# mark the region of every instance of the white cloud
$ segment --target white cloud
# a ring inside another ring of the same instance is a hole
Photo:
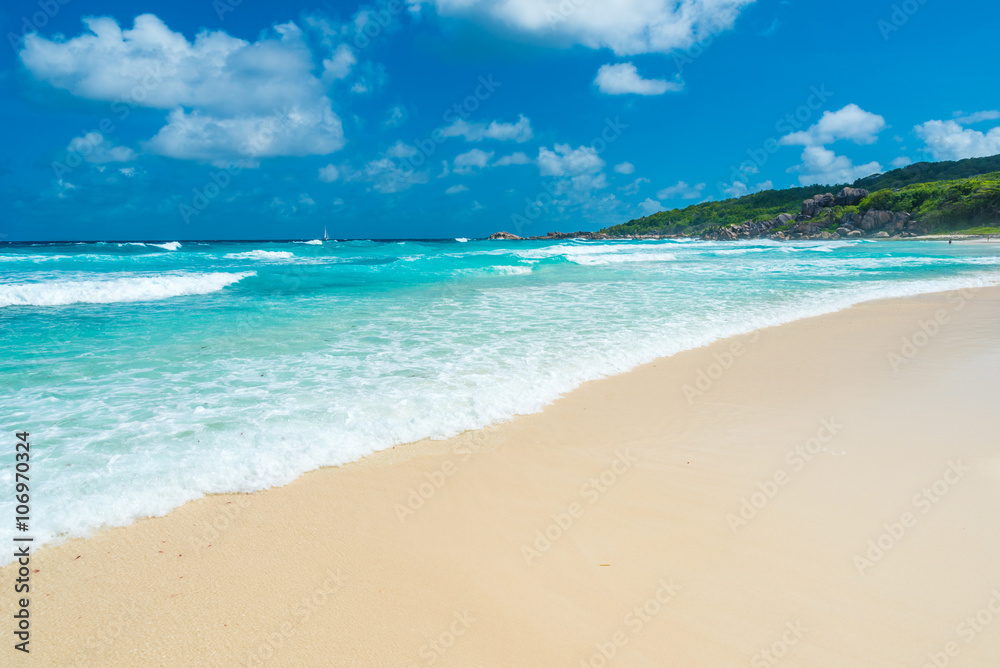
[[[606,176],[603,172],[596,174],[582,174],[575,176],[570,179],[570,183],[573,189],[583,192],[588,192],[592,190],[598,190],[608,187]]]
[[[386,156],[392,158],[397,158],[408,159],[414,157],[418,152],[417,148],[412,145],[400,141],[398,141],[386,151]]]
[[[855,104],[850,104],[835,112],[825,112],[818,122],[806,130],[783,136],[779,143],[783,145],[801,145],[805,147],[802,154],[802,164],[792,168],[788,171],[800,173],[798,179],[801,185],[851,183],[859,178],[882,172],[882,167],[877,161],[856,166],[851,159],[826,148],[825,145],[846,139],[860,145],[876,143],[879,133],[887,127],[884,117],[865,111]],[[731,186],[736,189],[743,184],[736,182]]]
[[[701,197],[706,184],[702,183],[691,186],[687,183],[683,181],[679,181],[678,183],[658,191],[656,195],[660,199],[674,199],[678,198],[685,199],[697,199]]]
[[[978,123],[984,121],[1000,119],[1000,111],[994,110],[987,111],[982,111],[973,113],[968,115],[964,115],[959,112],[954,119],[958,123],[965,125]]]
[[[600,68],[594,82],[602,93],[613,95],[631,94],[648,95],[660,95],[668,91],[678,91],[683,89],[683,83],[656,79],[644,79],[638,74],[637,69],[632,63],[622,63],[614,65],[606,64]]]
[[[32,76],[78,97],[116,103],[126,110],[128,105],[168,110],[167,124],[143,146],[148,151],[176,158],[215,162],[234,160],[253,165],[261,157],[327,154],[342,148],[344,141],[341,123],[324,92],[323,83],[312,73],[313,58],[300,30],[293,22],[274,26],[274,32],[251,43],[219,31],[201,31],[192,43],[151,14],[136,16],[133,28],[123,30],[113,18],[84,18],[88,31],[74,38],[50,40],[33,33],[26,36],[19,57]]]
[[[544,146],[540,148],[537,162],[540,172],[544,176],[576,176],[601,172],[605,164],[593,147],[581,146],[575,149],[567,144],[556,144],[552,152]]]
[[[357,61],[351,47],[346,44],[340,44],[335,50],[331,57],[323,60],[323,81],[327,83],[334,80],[338,80],[346,78]]]
[[[388,77],[385,66],[367,61],[356,68],[358,78],[349,90],[356,94],[366,94],[371,93],[385,86],[388,80]]]
[[[486,167],[493,156],[495,152],[486,152],[479,149],[472,149],[469,151],[456,156],[453,162],[453,171],[457,174],[468,174]]]
[[[664,208],[661,203],[648,197],[638,205],[644,216],[648,216],[654,213],[664,210]]]
[[[732,28],[741,10],[754,0],[617,0],[613,2],[596,2],[581,0],[410,0],[410,6],[433,5],[441,15],[482,17],[488,25],[499,23],[510,29],[545,41],[555,46],[582,45],[593,49],[610,48],[619,56],[647,53],[666,53],[679,48],[686,48],[713,33]]]
[[[417,171],[404,162],[395,160],[390,157],[385,157],[368,162],[362,171],[352,175],[352,180],[366,180],[372,183],[372,189],[383,194],[392,194],[408,189],[413,186],[427,183],[429,179],[428,173],[424,171]]]
[[[338,180],[340,177],[340,171],[334,164],[329,164],[320,169],[318,175],[319,180],[329,183]]]
[[[396,105],[390,109],[389,116],[385,122],[386,127],[397,127],[405,122],[407,118],[407,113],[405,107],[401,105]]]
[[[621,162],[623,163],[616,164],[613,169],[617,173],[627,175],[633,174],[635,171],[635,167],[632,163],[628,162]]]
[[[618,189],[627,195],[633,195],[638,193],[642,185],[650,182],[649,178],[639,177],[626,186],[621,187]]]
[[[553,151],[541,146],[536,162],[542,176],[562,177],[556,187],[560,193],[571,189],[583,193],[607,187],[607,179],[603,171],[605,164],[593,147],[581,146],[574,149],[569,144],[556,144]]]
[[[521,114],[517,123],[502,123],[495,120],[489,124],[481,123],[469,123],[461,118],[440,130],[443,137],[463,137],[466,141],[477,142],[487,139],[492,139],[500,141],[513,141],[520,143],[530,140],[533,136],[530,120]]]
[[[872,162],[862,165],[854,165],[851,159],[845,156],[836,155],[833,151],[820,146],[807,146],[802,154],[803,164],[792,169],[799,172],[799,181],[801,185],[810,185],[815,184],[830,185],[853,182],[859,178],[882,172],[884,168],[877,162]]]
[[[469,190],[468,187],[462,184],[458,184],[450,187],[445,190],[445,194],[450,195],[461,193]]]
[[[532,161],[528,156],[522,152],[515,152],[509,155],[501,157],[494,162],[494,166],[504,166],[530,164]]]
[[[91,132],[82,136],[72,139],[67,147],[67,151],[79,154],[85,161],[97,164],[116,162],[128,162],[134,160],[136,156],[132,149],[121,146],[114,146],[100,132]]]
[[[804,131],[793,133],[782,137],[780,143],[784,145],[822,146],[840,140],[849,140],[859,144],[874,144],[877,140],[877,135],[887,126],[884,117],[865,111],[855,104],[850,104],[838,111],[832,112],[826,111],[816,124]]]
[[[723,184],[722,192],[734,198],[738,198],[750,194],[767,190],[773,189],[773,184],[771,180],[766,180],[757,184],[751,188],[747,183],[740,181],[735,181],[730,184]],[[704,201],[712,200],[711,196]]]
[[[927,148],[936,160],[958,160],[967,158],[984,157],[1000,154],[1000,127],[994,127],[985,133],[962,127],[958,122],[951,120],[947,121],[933,120],[914,127],[916,133],[925,141]]]
[[[901,168],[910,165],[912,162],[911,158],[905,156],[901,156],[894,159],[891,163],[891,165],[896,168]]]

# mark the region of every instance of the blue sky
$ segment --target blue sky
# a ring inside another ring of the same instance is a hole
[[[988,1],[816,2],[778,0],[402,0],[372,4],[240,1],[98,2],[87,0],[8,0],[0,10],[6,44],[0,50],[0,132],[0,240],[316,238],[325,227],[336,238],[431,238],[484,236],[499,229],[527,235],[603,227],[657,211],[774,187],[839,183],[912,162],[1000,154],[1000,105],[994,45],[1000,6]]]

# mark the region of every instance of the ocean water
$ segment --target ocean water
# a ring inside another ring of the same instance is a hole
[[[426,437],[440,438],[537,410],[581,383],[727,336],[844,308],[864,300],[994,284],[1000,281],[1000,244],[944,244],[940,242],[657,242],[315,241],[293,242],[0,244],[0,424],[9,448],[0,460],[0,489],[12,490],[14,431],[32,432],[32,532],[37,544],[161,514],[205,493],[256,490],[289,482],[305,471],[352,461],[371,452]],[[14,512],[12,493],[0,494],[0,541],[10,537]]]

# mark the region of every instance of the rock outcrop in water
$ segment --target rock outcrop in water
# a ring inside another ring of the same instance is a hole
[[[522,240],[525,238],[506,232],[507,231],[502,231],[490,235],[488,238],[490,240]]]

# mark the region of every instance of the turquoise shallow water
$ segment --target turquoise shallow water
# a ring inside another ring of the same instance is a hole
[[[11,489],[14,430],[32,431],[34,532],[39,542],[161,513],[208,492],[247,491],[288,482],[306,470],[353,460],[397,443],[449,435],[536,410],[581,383],[726,336],[842,308],[864,300],[991,284],[1000,280],[1000,245],[923,242],[504,242],[436,241],[0,244],[0,381],[4,395],[0,424],[12,445],[0,468],[0,486]],[[14,516],[10,495],[2,495],[0,518]],[[12,531],[3,521],[0,541]]]

